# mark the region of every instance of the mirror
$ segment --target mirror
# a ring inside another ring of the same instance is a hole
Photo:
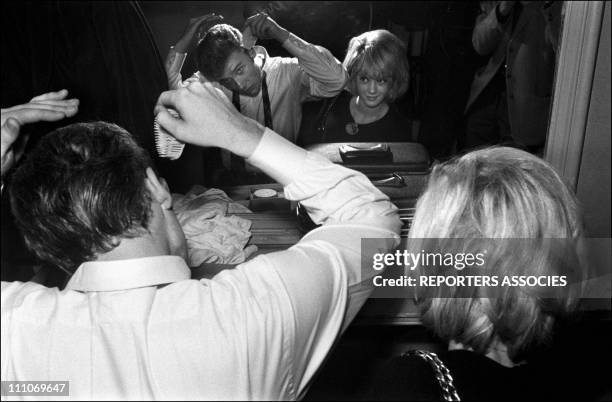
[[[249,1],[238,4],[231,2],[144,2],[140,5],[150,25],[162,57],[180,36],[189,18],[213,12],[223,15],[226,22],[240,28],[247,17],[261,11],[266,12],[280,25],[308,42],[325,47],[340,61],[344,59],[349,40],[360,33],[376,29],[387,29],[406,43],[410,69],[409,90],[394,103],[408,121],[405,131],[406,141],[423,143],[432,158],[443,160],[470,146],[492,141],[490,131],[501,131],[504,138],[497,142],[508,142],[510,129],[520,133],[521,141],[530,151],[542,153],[548,120],[563,2],[427,1],[398,1],[359,2],[355,1],[273,2]],[[486,31],[494,20],[497,3],[510,4],[506,22],[503,26],[510,41],[505,42],[502,36],[490,40],[491,30]],[[512,118],[495,116],[504,113],[485,107],[493,102],[504,103],[495,92],[503,90],[504,80],[514,93],[506,93],[506,105],[499,104],[499,109],[508,109]],[[266,48],[270,56],[291,56],[277,41],[268,40],[258,42]],[[315,119],[320,109],[320,103],[304,103],[304,122]],[[194,55],[189,55],[183,67],[183,76],[187,77],[197,70]],[[499,40],[506,45],[507,52],[497,50]],[[474,34],[477,19],[481,21],[479,35]],[[541,52],[534,54],[526,48],[536,46]],[[503,68],[511,58],[510,69]],[[465,113],[469,101],[471,110]],[[537,135],[540,140],[530,140]]]

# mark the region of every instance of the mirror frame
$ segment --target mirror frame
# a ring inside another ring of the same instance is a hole
[[[558,54],[552,105],[544,159],[551,163],[567,181],[572,188],[576,191],[586,129],[596,59],[603,19],[604,1],[565,1],[563,7],[564,15]]]

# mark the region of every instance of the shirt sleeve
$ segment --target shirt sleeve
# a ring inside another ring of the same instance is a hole
[[[312,98],[326,98],[335,96],[344,88],[347,78],[347,74],[345,69],[342,65],[328,50],[323,47],[311,44],[303,41],[303,47],[300,52],[296,54],[300,71],[300,82],[304,90],[302,97],[302,101]],[[292,39],[293,34],[290,34],[288,41]]]
[[[279,326],[289,328],[291,340],[289,361],[296,392],[295,397],[300,397],[337,338],[353,319],[373,289],[371,278],[374,274],[373,269],[361,271],[361,238],[375,238],[378,250],[387,251],[398,245],[401,222],[398,217],[397,209],[382,192],[375,188],[363,174],[331,163],[327,159],[299,148],[266,128],[265,134],[248,162],[267,172],[277,169],[285,184],[285,198],[300,202],[307,210],[313,220],[323,226],[311,232],[289,250],[269,254],[240,265],[235,273],[227,272],[222,277],[248,271],[255,276],[272,268],[277,273],[282,285],[278,292],[283,295],[289,307]]]
[[[171,47],[165,62],[165,66],[168,82],[169,89],[173,90],[182,87],[182,79],[181,70],[185,60],[187,56],[187,53],[179,53],[172,47]]]

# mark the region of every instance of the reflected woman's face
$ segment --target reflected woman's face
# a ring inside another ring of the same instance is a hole
[[[357,95],[358,95],[362,104],[370,108],[375,108],[387,102],[387,97],[391,87],[390,79],[383,77],[373,77],[372,75],[361,72],[357,75],[356,85]]]

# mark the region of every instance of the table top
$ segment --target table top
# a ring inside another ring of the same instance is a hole
[[[252,236],[248,244],[257,245],[258,251],[248,258],[253,258],[258,255],[287,249],[298,242],[304,234],[304,230],[300,226],[295,209],[296,203],[284,202],[286,203],[267,204],[270,209],[251,213],[234,213],[234,215],[250,220],[252,224],[251,228]],[[419,325],[420,321],[417,309],[411,298],[396,299],[384,298],[377,298],[375,293],[366,303],[354,321],[354,325]],[[282,196],[283,187],[277,183],[268,184],[243,185],[223,188],[227,195],[235,201],[247,207],[252,207],[253,191],[257,189],[268,188],[277,191]],[[223,264],[205,263],[192,269],[192,279],[210,279],[223,270],[235,268],[236,264]],[[399,213],[408,224],[413,215],[412,200],[408,201],[409,208],[402,208]]]

